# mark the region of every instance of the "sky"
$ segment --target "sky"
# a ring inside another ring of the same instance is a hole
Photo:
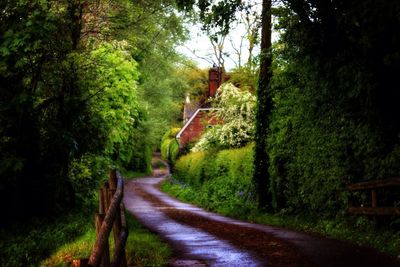
[[[195,61],[202,68],[206,68],[210,67],[217,62],[210,40],[202,30],[200,24],[188,24],[188,27],[190,35],[189,40],[184,44],[178,48],[178,51]],[[224,43],[223,51],[229,55],[225,59],[224,65],[227,71],[237,67],[239,60],[234,48],[238,49],[242,41],[242,48],[241,52],[242,56],[242,66],[248,58],[248,50],[249,44],[246,38],[244,38],[246,32],[244,24],[240,24],[236,22],[230,24],[231,30]],[[256,12],[260,18],[262,6],[261,1],[257,0],[243,0],[252,5],[251,12]],[[260,48],[258,45],[253,51],[254,56],[260,52]],[[240,20],[240,14],[238,13],[236,17],[236,21]]]
[[[212,63],[216,61],[211,43],[209,39],[206,34],[202,32],[200,24],[196,25],[189,25],[190,37],[188,41],[184,44],[178,47],[178,51],[190,58],[197,63],[199,67],[204,68],[212,67]],[[238,63],[238,57],[233,48],[233,46],[237,48],[240,47],[241,40],[245,33],[245,29],[243,25],[238,25],[227,37],[224,44],[224,51],[230,55],[230,57],[226,57],[225,62],[225,68],[228,70],[235,68]],[[248,44],[247,40],[243,40],[242,53],[242,64],[246,62],[243,60],[248,58]],[[255,54],[259,54],[260,49],[258,45],[254,50]]]
[[[200,24],[188,24],[188,26],[190,37],[186,43],[178,47],[178,51],[185,55],[197,63],[200,68],[208,68],[217,62],[210,40],[202,30]],[[246,62],[249,53],[248,50],[249,44],[248,40],[244,37],[246,32],[244,24],[237,23],[230,26],[232,27],[231,31],[224,43],[223,51],[230,55],[225,58],[225,68],[229,71],[236,67],[237,67],[239,60],[234,48],[239,48],[242,41],[241,61],[242,65]],[[249,0],[244,1],[250,1],[254,6],[252,10],[257,12],[260,17],[262,6],[261,1]],[[279,39],[279,33],[273,30],[272,35],[272,41],[275,42]],[[253,55],[258,55],[260,52],[260,47],[258,44],[253,51]],[[261,28],[259,34],[261,37]],[[237,19],[240,17],[238,14]]]

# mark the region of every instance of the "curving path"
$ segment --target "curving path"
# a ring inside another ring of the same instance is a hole
[[[369,248],[357,246],[344,242],[265,225],[261,225],[244,222],[221,216],[217,214],[205,211],[192,205],[180,202],[160,191],[158,185],[166,177],[166,173],[161,177],[149,177],[128,181],[125,187],[124,202],[128,211],[132,213],[143,225],[159,235],[173,247],[175,258],[171,264],[175,266],[324,266],[375,266],[390,267],[400,266],[400,261]]]

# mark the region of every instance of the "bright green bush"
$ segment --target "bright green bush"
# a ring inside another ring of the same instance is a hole
[[[252,182],[252,175],[253,169],[252,165],[253,157],[253,146],[249,145],[240,149],[224,150],[214,153],[198,152],[192,153],[182,156],[176,163],[175,167],[174,178],[183,183],[193,185],[198,195],[196,198],[203,207],[225,213],[230,213],[235,212],[239,214],[246,210],[254,207],[254,190]]]
[[[174,167],[174,176],[179,180],[185,183],[194,185],[201,186],[202,175],[203,174],[202,170],[205,163],[206,154],[203,152],[194,152],[196,153],[191,153],[183,156],[178,159]]]
[[[179,132],[180,128],[171,128],[170,130],[165,133],[162,139],[161,144],[161,155],[163,159],[167,160],[173,165],[175,162],[178,156],[179,152],[179,145],[175,137],[178,132]]]
[[[170,142],[169,150],[169,154],[170,156],[169,161],[174,165],[178,156],[179,152],[179,145],[177,141],[175,140],[174,140]]]

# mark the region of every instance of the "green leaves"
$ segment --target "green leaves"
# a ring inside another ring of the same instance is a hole
[[[243,1],[239,0],[222,1],[198,0],[198,6],[200,10],[200,18],[204,25],[204,29],[210,33],[213,28],[216,32],[216,34],[227,35],[230,29],[232,23],[235,19],[236,12],[244,6]]]
[[[337,2],[328,3],[323,1],[305,1],[305,6],[296,1],[286,1],[287,5],[276,10],[282,32],[281,42],[274,47],[275,67],[272,88],[274,107],[271,120],[270,134],[267,139],[271,161],[270,173],[272,177],[271,186],[275,202],[278,206],[291,208],[300,212],[307,212],[329,216],[345,214],[348,201],[344,184],[357,181],[381,178],[394,175],[400,171],[393,164],[399,141],[398,117],[394,118],[392,109],[393,103],[387,97],[397,95],[392,87],[388,86],[388,81],[394,79],[398,66],[383,66],[387,48],[393,52],[398,51],[399,44],[382,41],[386,38],[397,40],[397,33],[381,28],[387,24],[398,25],[399,21],[394,18],[391,11],[400,8],[396,1],[388,1],[377,7],[373,1],[354,1],[345,4]],[[360,23],[366,23],[367,27],[360,27]],[[377,14],[387,14],[386,19]],[[383,48],[382,43],[390,43]]]
[[[219,148],[237,148],[245,145],[253,140],[254,130],[254,122],[255,116],[254,112],[256,99],[250,92],[243,91],[229,83],[222,85],[217,92],[217,96],[214,102],[215,107],[219,108],[214,115],[224,124],[221,125],[211,126],[212,128],[208,130],[195,146],[192,151],[198,151]]]
[[[137,70],[137,64],[129,55],[126,42],[115,42],[109,43],[101,43],[90,53],[88,58],[82,58],[82,65],[94,64],[97,68],[90,68],[83,74],[82,81],[82,86],[88,87],[88,100],[93,109],[93,115],[98,116],[93,122],[106,137],[104,150],[109,157],[112,157],[124,165],[130,162],[131,158],[131,154],[128,148],[132,141],[132,133],[135,129],[139,120],[139,106],[137,96],[137,81],[139,74]],[[103,122],[98,125],[98,121]]]

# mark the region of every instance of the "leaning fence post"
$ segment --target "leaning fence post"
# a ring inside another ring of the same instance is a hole
[[[101,251],[102,255],[102,259],[100,265],[100,266],[105,267],[109,267],[110,265],[110,261],[109,246],[108,239],[105,245],[103,251]],[[101,214],[97,213],[96,216],[95,220],[96,224],[96,238],[100,237],[99,236],[100,230],[105,217],[105,214]]]

